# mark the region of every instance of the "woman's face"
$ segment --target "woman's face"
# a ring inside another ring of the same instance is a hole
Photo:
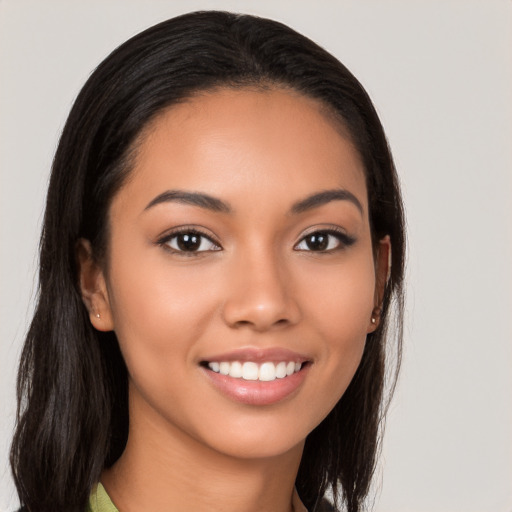
[[[365,178],[360,157],[339,126],[316,101],[285,90],[223,89],[197,96],[164,112],[145,132],[131,176],[112,201],[109,220],[111,237],[106,272],[99,271],[91,301],[93,323],[99,330],[115,330],[130,376],[130,428],[139,428],[149,435],[187,438],[200,445],[234,457],[269,457],[300,446],[307,434],[319,424],[344,393],[360,362],[367,333],[376,327],[370,322],[376,298],[376,270],[372,249]]]

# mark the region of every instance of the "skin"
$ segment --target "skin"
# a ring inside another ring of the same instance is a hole
[[[112,201],[109,219],[111,237],[106,264],[96,265],[89,242],[82,240],[78,250],[82,293],[96,329],[115,330],[129,372],[130,428],[127,446],[119,461],[101,479],[115,504],[123,512],[142,510],[165,511],[185,510],[193,502],[195,510],[288,511],[305,438],[320,423],[344,393],[360,362],[367,334],[379,325],[370,321],[382,295],[390,246],[386,237],[374,253],[370,231],[366,185],[360,157],[340,126],[317,101],[288,90],[222,89],[196,96],[164,112],[145,130],[132,174]],[[210,356],[242,348],[270,348],[285,348],[308,356],[307,374],[296,391],[272,405],[248,405],[229,398],[214,387],[199,363]],[[169,190],[205,193],[230,205],[230,213],[175,201],[164,201],[147,208],[156,197]],[[202,230],[214,243],[204,238],[201,252],[177,252],[175,238],[161,244],[161,237],[180,225]],[[314,193],[337,189],[349,191],[360,203],[338,198],[299,213],[290,213],[293,205]],[[331,235],[329,251],[311,250],[304,239],[309,233],[334,228],[355,240],[350,246]]]

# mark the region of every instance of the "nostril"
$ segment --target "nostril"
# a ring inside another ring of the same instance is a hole
[[[254,322],[247,320],[239,320],[233,325],[236,327],[241,327],[250,326],[257,327],[257,326],[256,322]],[[284,318],[274,321],[272,325],[277,326],[285,326],[289,324],[290,322],[288,319]],[[272,326],[268,325],[267,328]]]
[[[240,320],[236,322],[235,325],[236,326],[240,327],[250,325],[251,323],[250,321],[246,320]]]

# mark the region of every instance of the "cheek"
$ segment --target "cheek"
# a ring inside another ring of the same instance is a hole
[[[341,340],[359,339],[365,337],[374,305],[375,287],[375,276],[373,258],[365,256],[358,258],[352,258],[350,264],[320,269],[316,268],[314,272],[304,273],[305,277],[302,282],[303,290],[301,294],[307,301],[307,309],[316,320],[318,327],[324,330],[327,338],[337,338]]]
[[[373,257],[354,258],[353,264],[316,271],[313,278],[303,281],[303,285],[311,292],[303,295],[308,297],[308,305],[303,309],[309,313],[310,323],[318,340],[323,340],[318,345],[317,358],[323,363],[316,366],[321,375],[320,379],[327,384],[322,406],[327,413],[339,400],[350,383],[360,363],[364,349],[372,311],[374,306],[375,278]]]
[[[171,352],[175,354],[188,349],[200,335],[211,320],[216,308],[213,294],[210,287],[206,287],[207,277],[200,268],[181,270],[170,265],[165,256],[155,251],[153,255],[139,264],[135,253],[126,258],[117,256],[115,267],[111,268],[109,294],[114,323],[114,328],[129,368],[132,359],[138,367],[144,366],[144,361],[165,360],[168,365],[172,365],[176,359],[169,357]]]

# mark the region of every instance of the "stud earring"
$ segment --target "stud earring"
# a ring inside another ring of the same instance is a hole
[[[100,314],[98,313],[95,314],[96,318],[100,318]]]
[[[379,319],[381,315],[381,310],[379,307],[375,307],[372,312],[371,319],[372,326],[377,324],[377,319]]]

